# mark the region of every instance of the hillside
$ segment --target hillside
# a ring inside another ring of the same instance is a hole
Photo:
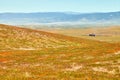
[[[80,38],[61,35],[59,34],[55,34],[48,32],[33,30],[31,29],[21,28],[13,26],[0,24],[0,74],[0,80],[51,80],[119,80],[120,76],[120,66],[119,68],[120,62],[120,45],[117,44],[98,41]]]
[[[43,49],[48,48],[57,48],[64,47],[68,47],[76,45],[77,44],[70,41],[65,40],[60,38],[54,37],[54,34],[49,33],[41,31],[37,31],[29,29],[20,28],[12,26],[0,25],[0,41],[1,47],[0,45],[0,50],[21,50],[19,49],[23,50],[21,49],[25,50],[23,49],[28,50],[33,50],[40,49],[38,50],[45,48]]]
[[[29,50],[37,50],[49,48],[60,48],[67,47],[65,48],[77,46],[80,47],[93,46],[90,48],[96,47],[96,46],[94,47],[95,44],[101,45],[101,46],[105,46],[104,44],[108,45],[106,46],[113,45],[115,44],[104,43],[103,41],[101,44],[99,44],[99,41],[94,41],[85,39],[81,39],[72,37],[65,36],[57,34],[50,33],[48,32],[40,31],[29,29],[23,28],[12,26],[2,25],[1,23],[0,28],[0,41],[1,39],[0,45],[1,43],[0,49],[3,50],[20,50],[24,49]]]

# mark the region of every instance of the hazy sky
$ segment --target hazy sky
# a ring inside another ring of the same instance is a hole
[[[109,12],[120,11],[120,0],[0,0],[0,13],[5,12],[82,12],[80,13],[89,12]]]

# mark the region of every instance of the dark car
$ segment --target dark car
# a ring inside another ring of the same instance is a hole
[[[96,35],[93,33],[89,34],[89,36],[91,36],[95,37]]]

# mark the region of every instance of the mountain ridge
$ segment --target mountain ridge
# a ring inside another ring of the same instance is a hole
[[[40,24],[44,23],[42,24],[51,23],[60,23],[60,22],[68,24],[65,22],[75,23],[73,22],[78,22],[80,24],[96,24],[100,23],[107,24],[119,24],[120,18],[120,11],[117,12],[109,12],[103,13],[105,12],[99,13],[101,12],[93,13],[79,13],[75,12],[77,13],[69,12],[44,12],[28,13],[0,13],[0,23],[9,24]]]

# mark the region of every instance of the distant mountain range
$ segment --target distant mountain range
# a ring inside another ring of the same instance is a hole
[[[29,24],[120,24],[120,10],[119,12],[115,12],[101,13],[80,13],[64,12],[46,12],[30,13],[0,13],[0,23],[5,24],[18,24],[16,25],[20,24],[18,25]]]

